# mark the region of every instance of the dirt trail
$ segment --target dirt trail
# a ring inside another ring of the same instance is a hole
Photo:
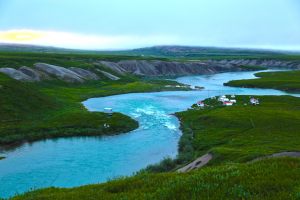
[[[177,170],[177,172],[185,173],[202,167],[206,165],[212,158],[212,154],[208,153],[198,158],[189,164]],[[300,158],[300,152],[279,152],[281,153],[276,153],[271,155],[260,157],[248,162],[249,163],[255,162],[261,160],[269,158],[280,157],[289,157]]]
[[[209,154],[206,154],[198,158],[189,164],[177,170],[179,172],[189,172],[189,171],[197,169],[202,167],[208,163],[212,158],[212,155],[208,153]]]

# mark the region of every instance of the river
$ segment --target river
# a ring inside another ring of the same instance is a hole
[[[128,133],[114,136],[92,137],[80,137],[51,139],[25,144],[15,149],[9,151],[1,152],[6,158],[0,161],[0,197],[9,197],[13,195],[35,189],[53,186],[58,187],[71,187],[95,183],[100,183],[121,176],[128,176],[150,164],[156,163],[166,157],[174,158],[177,154],[177,147],[181,132],[179,129],[179,122],[175,116],[171,115],[172,113],[185,110],[198,101],[213,96],[225,94],[270,95],[283,95],[288,94],[279,90],[261,89],[235,88],[223,86],[223,83],[232,80],[254,78],[254,72],[234,72],[230,73],[223,73],[212,75],[190,76],[182,77],[175,79],[179,82],[189,84],[195,86],[202,86],[206,89],[202,91],[182,91],[126,94],[90,99],[82,103],[91,111],[102,111],[106,107],[112,107],[114,111],[123,113],[135,119],[139,122],[139,128]]]

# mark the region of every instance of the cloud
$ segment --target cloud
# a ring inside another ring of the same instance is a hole
[[[0,31],[0,43],[28,44],[35,45],[51,46],[67,48],[82,49],[117,49],[134,48],[144,46],[176,44],[179,40],[176,36],[164,35],[151,35],[147,36],[131,35],[115,35],[111,36],[107,35],[99,35],[81,34],[68,32],[50,31],[43,31],[23,29],[15,30]]]

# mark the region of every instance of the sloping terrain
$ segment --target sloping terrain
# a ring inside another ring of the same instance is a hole
[[[25,83],[14,80],[0,73],[0,92],[1,96],[0,101],[0,145],[9,145],[26,141],[32,141],[40,139],[81,135],[92,135],[115,134],[130,131],[138,126],[137,122],[128,117],[121,114],[117,113],[110,117],[103,113],[93,112],[89,112],[79,103],[84,98],[83,94],[87,95],[91,95],[86,85],[82,88],[74,86],[70,86],[67,90],[62,82],[57,85],[51,84],[47,86],[41,86],[31,83]],[[93,92],[104,93],[106,89],[103,87],[97,91],[95,87]],[[110,128],[103,128],[104,123],[110,124]]]

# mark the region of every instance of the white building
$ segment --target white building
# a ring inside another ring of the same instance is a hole
[[[199,107],[203,107],[201,108],[205,107],[205,105],[203,101],[199,101],[198,103],[197,101],[197,106]]]
[[[253,98],[250,98],[250,103],[253,105],[259,105],[259,100],[255,98],[251,97]]]
[[[225,101],[224,100],[223,105],[228,106],[232,106],[233,104],[233,103],[229,101]]]

